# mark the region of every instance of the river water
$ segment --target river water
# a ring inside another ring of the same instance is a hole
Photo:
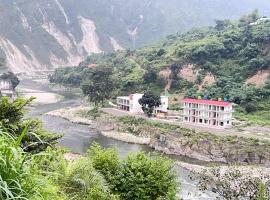
[[[78,106],[82,103],[80,99],[74,95],[70,93],[64,93],[65,98],[59,102],[44,105],[38,105],[31,107],[28,114],[32,117],[38,118],[43,121],[45,129],[57,134],[64,134],[63,138],[59,140],[60,145],[67,148],[76,153],[84,154],[91,145],[96,142],[97,143],[104,147],[117,147],[119,151],[121,157],[125,157],[127,155],[132,152],[144,151],[145,152],[150,152],[154,151],[147,146],[143,145],[131,144],[108,138],[100,134],[95,130],[86,125],[74,124],[64,119],[57,117],[50,116],[44,114],[50,111],[66,107],[73,107]],[[179,193],[182,199],[187,200],[208,200],[215,199],[215,194],[209,191],[200,191],[196,184],[196,182],[189,179],[190,172],[187,170],[178,166],[175,166],[179,180],[181,183],[181,187]],[[44,92],[52,92],[48,85],[33,81],[29,80],[23,80],[20,85],[20,89],[25,89],[38,90]],[[188,162],[195,162],[200,163],[197,161],[191,160],[184,157],[174,156],[169,156],[173,159]]]

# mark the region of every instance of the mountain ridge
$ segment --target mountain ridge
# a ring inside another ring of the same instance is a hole
[[[244,7],[241,3],[230,0],[225,3],[220,0],[216,1],[206,0],[201,1],[195,0],[190,1],[184,0],[169,0],[169,2],[165,2],[161,0],[153,1],[143,0],[139,2],[132,0],[127,1],[121,0],[112,0],[108,1],[104,0],[82,0],[78,1],[72,0],[35,0],[37,1],[15,0],[10,1],[0,0],[1,17],[0,26],[0,44],[1,50],[5,55],[7,67],[14,72],[20,73],[32,73],[33,71],[48,70],[59,66],[76,65],[87,56],[92,53],[107,52],[127,48],[140,47],[157,41],[166,35],[178,31],[182,32],[194,27],[202,25],[211,25],[216,18],[233,18],[251,10],[258,8],[265,13],[270,7],[265,0],[256,1],[252,0],[245,1]],[[224,5],[231,9],[224,10]],[[240,4],[243,8],[239,9]]]

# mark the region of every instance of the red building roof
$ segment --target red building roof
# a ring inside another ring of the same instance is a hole
[[[89,68],[93,68],[97,67],[97,64],[93,63],[91,63],[87,65]]]
[[[184,101],[182,102],[193,103],[206,104],[210,105],[223,106],[229,106],[232,104],[229,102],[219,101],[207,100],[197,99],[187,98],[182,100]]]

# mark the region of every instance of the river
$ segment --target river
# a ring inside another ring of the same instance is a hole
[[[74,107],[79,105],[82,103],[81,100],[70,92],[66,92],[65,94],[60,93],[65,97],[56,103],[43,104],[35,105],[29,109],[29,116],[33,117],[38,118],[43,121],[45,129],[54,133],[59,134],[64,134],[63,138],[59,140],[60,145],[67,148],[76,153],[84,154],[91,145],[96,142],[97,143],[104,147],[117,147],[119,150],[120,156],[123,157],[132,152],[136,152],[140,151],[149,152],[154,151],[147,146],[143,145],[131,144],[108,138],[100,134],[95,130],[86,125],[74,124],[62,118],[45,115],[47,112],[66,107]],[[189,176],[190,172],[187,170],[178,166],[175,166],[179,180],[181,183],[181,188],[179,192],[180,196],[185,200],[207,200],[216,199],[215,194],[209,191],[200,191],[196,184],[198,182],[190,180]],[[42,93],[46,96],[47,93],[54,93],[47,84],[30,80],[22,80],[18,90],[24,90],[39,91],[35,93],[31,91],[31,95],[38,96]],[[170,158],[177,160],[188,162],[199,162],[197,161],[191,160],[184,157],[174,156],[170,156]]]

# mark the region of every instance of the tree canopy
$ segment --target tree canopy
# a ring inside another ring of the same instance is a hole
[[[155,108],[160,106],[161,104],[160,96],[158,96],[149,91],[148,91],[144,93],[141,99],[139,99],[139,103],[142,107],[143,112],[149,116],[150,117],[151,117],[153,113]]]
[[[100,66],[96,68],[92,71],[92,72],[88,74],[88,78],[82,83],[81,87],[84,95],[88,97],[90,101],[94,103],[97,108],[101,102],[103,104],[105,100],[110,98],[115,86],[115,83],[112,77],[112,69],[109,67],[104,66]]]
[[[173,166],[171,161],[163,157],[156,155],[145,155],[144,153],[130,154],[125,160],[121,160],[116,150],[114,149],[103,149],[98,145],[93,145],[90,149],[88,153],[93,163],[94,168],[98,170],[103,175],[110,185],[115,194],[119,195],[120,199],[149,200],[165,199],[172,200],[177,200],[176,193],[177,186],[176,175],[173,169]]]

